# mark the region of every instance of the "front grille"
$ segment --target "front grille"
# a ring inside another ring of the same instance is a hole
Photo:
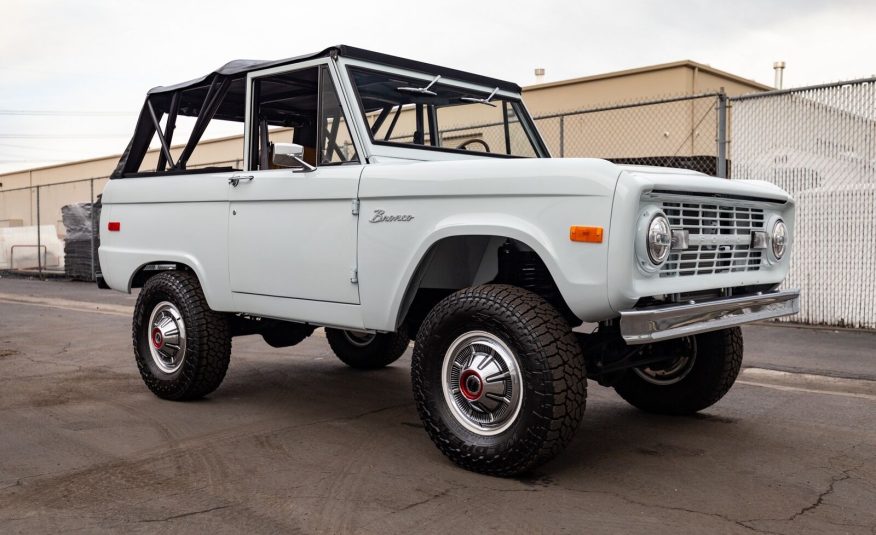
[[[763,209],[740,206],[709,203],[671,202],[665,201],[660,204],[668,219],[673,230],[687,230],[692,238],[695,235],[723,235],[727,236],[742,235],[750,237],[753,231],[763,231],[765,224]],[[660,277],[678,277],[736,272],[759,271],[762,260],[762,251],[750,248],[750,240],[744,244],[734,243],[721,244],[719,239],[717,245],[691,245],[688,249],[681,251],[672,251],[659,273]]]

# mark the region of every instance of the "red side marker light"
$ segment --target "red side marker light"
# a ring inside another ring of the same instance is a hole
[[[120,231],[120,222],[114,222],[112,221],[108,223],[108,231],[111,231],[116,232]]]

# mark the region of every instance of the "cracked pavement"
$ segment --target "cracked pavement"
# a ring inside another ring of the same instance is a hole
[[[739,383],[720,403],[694,418],[650,416],[632,409],[610,390],[591,383],[586,417],[573,444],[554,461],[519,479],[496,479],[466,472],[447,462],[421,429],[410,391],[408,355],[384,371],[360,372],[344,367],[331,353],[323,337],[316,335],[293,348],[272,349],[257,337],[235,338],[229,375],[220,389],[203,402],[175,403],[155,399],[141,383],[130,348],[130,320],[123,315],[8,301],[0,303],[0,532],[9,533],[85,532],[262,533],[425,533],[470,530],[521,533],[829,533],[876,534],[876,400]],[[797,329],[758,326],[746,331],[747,361],[782,370],[784,360],[774,357],[779,350],[794,357],[787,369],[819,367],[839,376],[865,377],[874,372],[876,335],[833,333],[828,336]],[[95,290],[90,284],[0,280],[0,292],[130,306],[134,297]],[[827,338],[839,364],[831,370],[826,348],[816,343]]]

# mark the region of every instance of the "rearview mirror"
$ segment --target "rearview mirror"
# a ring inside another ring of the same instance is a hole
[[[312,171],[316,168],[303,160],[304,149],[303,146],[293,143],[273,143],[273,151],[272,162],[275,166],[287,168],[302,168],[307,171]]]

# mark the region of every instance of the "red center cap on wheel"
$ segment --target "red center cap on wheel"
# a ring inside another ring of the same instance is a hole
[[[474,401],[479,400],[483,393],[483,381],[479,374],[473,370],[467,370],[460,374],[459,383],[460,391],[467,400]]]
[[[153,345],[157,349],[162,349],[164,341],[161,331],[157,327],[152,330],[151,336]]]

